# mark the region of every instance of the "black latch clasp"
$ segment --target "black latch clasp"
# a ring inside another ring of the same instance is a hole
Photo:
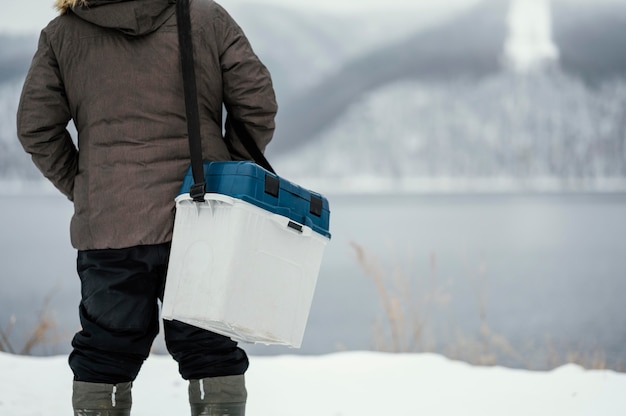
[[[278,198],[280,189],[280,181],[277,177],[267,174],[265,176],[265,185],[264,189],[265,193],[277,198]]]
[[[190,195],[192,199],[196,202],[205,202],[204,196],[205,194],[205,189],[206,183],[204,182],[200,182],[202,183],[195,183],[191,186],[190,191]]]
[[[322,198],[316,195],[312,194],[310,198],[310,213],[320,218],[323,212],[323,202]]]

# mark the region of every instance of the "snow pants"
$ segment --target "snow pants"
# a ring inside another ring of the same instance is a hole
[[[73,350],[68,360],[76,381],[113,384],[133,381],[150,352],[152,344],[159,331],[159,315],[158,300],[162,300],[170,248],[170,243],[153,246],[139,246],[123,249],[78,251],[77,268],[81,283],[82,300],[78,309],[82,330],[75,335],[72,342]],[[184,379],[199,379],[244,374],[248,366],[247,354],[231,339],[181,322],[164,320],[164,336],[168,351],[178,363],[180,373]]]

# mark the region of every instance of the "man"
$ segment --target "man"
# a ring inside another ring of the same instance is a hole
[[[60,14],[41,32],[38,49],[24,84],[17,116],[19,140],[43,174],[75,204],[70,228],[72,245],[78,250],[77,268],[81,283],[81,301],[79,311],[82,328],[73,338],[69,364],[74,374],[73,395],[74,415],[130,415],[132,385],[158,331],[158,299],[162,298],[173,225],[175,196],[190,162],[174,0],[56,0]],[[242,123],[263,151],[272,137],[277,109],[270,74],[254,53],[242,30],[219,5],[210,0],[192,0],[191,14],[204,160],[251,159],[227,122],[225,139],[222,135],[222,104],[230,109],[229,119]],[[246,396],[244,374],[249,364],[245,352],[231,339],[175,321],[164,321],[166,347],[178,363],[181,376],[188,381],[192,415],[244,415]],[[77,147],[66,129],[72,119],[79,135]]]

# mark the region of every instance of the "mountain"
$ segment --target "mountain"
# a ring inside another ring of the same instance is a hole
[[[526,73],[517,72],[506,66],[505,47],[510,36],[511,1],[487,0],[449,11],[432,7],[432,13],[388,10],[383,14],[328,15],[278,7],[239,5],[229,10],[243,27],[257,52],[272,72],[279,102],[276,136],[267,153],[281,175],[326,189],[362,187],[368,189],[447,187],[452,183],[508,186],[512,188],[546,186],[556,189],[594,189],[612,182],[621,190],[626,182],[626,31],[626,3],[615,0],[552,0],[549,31],[558,52],[558,59]],[[35,47],[36,37],[0,37],[0,177],[39,177],[15,140],[14,116],[21,82]]]
[[[276,143],[271,150],[279,153],[297,148],[300,144],[309,142],[312,136],[322,130],[340,116],[345,108],[357,101],[364,94],[384,85],[407,79],[418,79],[444,82],[450,79],[483,77],[500,69],[500,58],[506,33],[505,18],[508,4],[500,1],[490,1],[463,14],[437,27],[419,31],[406,39],[383,47],[348,62],[340,71],[324,80],[324,82],[286,104],[278,116],[278,128],[276,134]]]
[[[354,59],[383,48],[389,44],[403,40],[417,32],[437,25],[470,6],[457,4],[459,0],[449,2],[445,6],[434,0],[423,1],[405,9],[385,9],[380,12],[361,11],[346,15],[307,11],[305,8],[270,6],[253,3],[230,3],[228,10],[242,27],[258,55],[271,71],[280,103],[285,103],[313,88]]]
[[[230,3],[228,10],[244,29],[257,53],[271,71],[280,106],[286,108],[288,102],[313,88],[353,59],[406,36],[421,28],[432,27],[463,7],[457,7],[452,11],[443,6],[431,6],[428,13],[418,14],[395,10],[375,14],[365,13],[343,16],[275,6],[264,6],[244,3]],[[0,105],[3,111],[0,117],[0,178],[37,178],[41,177],[16,141],[15,118],[21,85],[37,43],[37,35],[32,36],[0,35]]]
[[[626,34],[626,4],[613,1],[584,2],[562,0],[551,3],[551,34],[558,49],[558,60],[526,73],[518,73],[508,68],[502,54],[507,32],[506,22],[509,17],[503,3],[484,2],[465,14],[428,31],[418,33],[407,41],[352,62],[340,73],[298,100],[286,113],[276,141],[290,141],[289,145],[272,147],[278,171],[303,183],[326,190],[351,189],[359,191],[454,189],[626,189]],[[403,61],[401,51],[407,52]]]
[[[329,77],[315,88],[287,103],[279,116],[279,128],[276,135],[276,143],[270,150],[278,154],[296,148],[302,143],[310,142],[313,136],[326,128],[348,106],[373,89],[404,79],[412,79],[438,82],[463,78],[483,77],[502,70],[502,53],[507,30],[506,26],[508,2],[492,1],[482,3],[468,12],[430,30],[420,31],[402,41],[353,60],[334,76]],[[626,4],[609,1],[591,3],[562,0],[553,4],[553,23],[554,37],[560,52],[560,66],[565,72],[581,78],[585,81],[600,83],[605,80],[626,75],[626,19]]]
[[[590,88],[581,81],[557,68],[521,76],[511,72],[502,72],[471,81],[461,80],[437,84],[416,80],[406,80],[383,86],[365,95],[312,140],[298,150],[275,156],[274,167],[286,176],[311,187],[329,192],[350,189],[354,191],[451,190],[529,190],[596,189],[612,185],[604,178],[625,178],[626,171],[626,81],[620,80],[605,84],[600,88]]]
[[[554,0],[553,36],[560,50],[560,65],[566,71],[583,79],[588,83],[599,84],[607,79],[622,78],[626,76],[626,21],[626,2],[615,0],[603,0],[584,2],[573,2],[569,0]]]

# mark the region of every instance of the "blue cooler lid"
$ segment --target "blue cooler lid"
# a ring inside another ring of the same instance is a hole
[[[247,161],[227,161],[225,162],[204,162],[204,171],[207,193],[217,193],[240,199],[271,212],[287,217],[296,222],[309,227],[314,231],[330,239],[329,222],[330,213],[328,200],[320,194],[306,189],[266,170],[253,162]],[[179,194],[189,193],[190,189],[194,182],[190,167],[184,177]]]

